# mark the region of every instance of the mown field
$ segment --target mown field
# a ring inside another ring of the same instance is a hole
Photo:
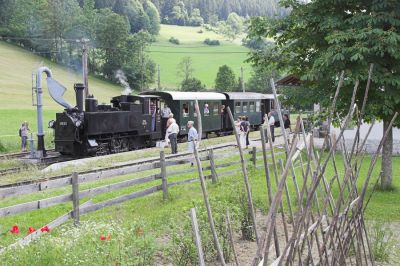
[[[177,67],[182,58],[187,57],[192,57],[194,71],[193,76],[201,80],[209,88],[213,88],[217,72],[219,67],[225,64],[232,68],[238,79],[240,75],[240,67],[243,66],[245,79],[249,77],[251,69],[250,65],[244,62],[248,57],[249,49],[241,46],[239,39],[232,42],[228,41],[222,36],[211,31],[207,31],[201,27],[190,27],[167,25],[161,25],[161,30],[156,42],[151,45],[147,51],[149,55],[156,63],[160,65],[162,87],[167,88],[176,89],[183,78],[177,75]],[[217,46],[209,46],[202,43],[207,38],[220,41],[221,45]],[[176,38],[180,41],[180,45],[173,44],[167,41],[172,37]]]

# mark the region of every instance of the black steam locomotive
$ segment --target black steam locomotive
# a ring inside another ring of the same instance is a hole
[[[198,100],[203,122],[203,137],[212,132],[218,133],[227,132],[232,132],[232,127],[224,107],[229,106],[235,117],[245,115],[249,116],[251,125],[256,126],[260,125],[264,114],[270,111],[273,107],[273,97],[269,95],[256,93],[176,92],[146,92],[139,95],[122,95],[111,98],[111,104],[98,104],[98,100],[91,96],[84,99],[84,86],[76,83],[74,87],[76,94],[76,108],[64,109],[64,112],[56,114],[56,120],[50,123],[50,127],[54,128],[55,141],[55,150],[65,155],[70,155],[79,157],[99,155],[122,152],[146,147],[155,146],[156,142],[165,137],[161,123],[160,110],[164,105],[168,105],[174,114],[175,119],[180,126],[179,135],[182,139],[186,134],[186,122],[190,120],[196,121],[196,115],[193,103]]]

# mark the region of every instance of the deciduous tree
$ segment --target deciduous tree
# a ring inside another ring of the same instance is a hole
[[[271,24],[268,19],[260,18],[253,18],[250,27],[251,36],[266,37],[274,37],[277,45],[276,49],[281,55],[280,60],[276,61],[278,67],[298,76],[303,80],[305,86],[312,91],[311,97],[322,105],[328,106],[331,102],[340,71],[344,70],[346,78],[337,106],[339,114],[343,114],[348,107],[354,84],[357,79],[361,82],[357,96],[357,104],[361,107],[368,75],[369,64],[373,63],[374,67],[365,118],[366,121],[376,118],[383,120],[385,131],[388,127],[389,122],[395,112],[400,110],[400,61],[400,2],[396,0],[374,0],[370,1],[358,0],[345,1],[315,0],[304,3],[294,0],[283,0],[283,4],[292,10],[290,15],[276,23]],[[391,136],[384,144],[382,156],[382,188],[386,189],[391,186],[392,174],[392,152],[393,144]],[[270,57],[262,53],[254,52],[251,59],[255,65],[261,65],[271,61]],[[396,119],[396,126],[400,125],[400,119]]]

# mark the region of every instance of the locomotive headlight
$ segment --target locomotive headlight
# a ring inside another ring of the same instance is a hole
[[[54,128],[55,126],[55,122],[56,121],[52,120],[48,122],[48,128]]]

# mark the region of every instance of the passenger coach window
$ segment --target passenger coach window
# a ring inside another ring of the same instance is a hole
[[[219,115],[219,107],[218,103],[214,103],[213,108],[213,114],[214,116]]]
[[[235,113],[241,113],[242,109],[241,111],[241,103],[240,102],[236,102],[235,105]]]
[[[255,110],[255,103],[254,102],[250,102],[249,105],[249,112],[254,112]]]
[[[260,112],[260,101],[257,101],[256,103],[256,107],[255,111],[258,112]]]
[[[184,103],[182,107],[183,117],[188,117],[189,115],[189,107],[188,103]]]
[[[247,113],[248,109],[248,103],[247,102],[243,102],[243,113]]]

